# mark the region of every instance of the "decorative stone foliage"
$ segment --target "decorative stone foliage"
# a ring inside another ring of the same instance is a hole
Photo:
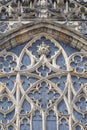
[[[56,18],[62,21],[62,20],[71,19],[69,20],[74,20],[87,19],[87,4],[86,6],[87,1],[85,0],[72,0],[74,1],[70,0],[52,0],[54,1],[48,0],[33,0],[35,1],[31,0],[30,1],[24,0],[1,0],[0,3],[1,7],[1,11],[0,12],[1,12],[0,17],[1,20],[15,20],[20,18],[21,20],[26,19],[39,17],[40,18],[44,17],[45,18],[49,17],[50,18]]]
[[[87,0],[52,0],[0,0],[0,35],[4,34],[4,33],[14,29],[19,27],[17,26],[22,26],[22,24],[25,25],[23,24],[29,23],[33,21],[35,22],[35,21],[43,19],[49,19],[49,21],[54,21],[63,25],[65,25],[72,29],[74,29],[79,32],[85,36],[87,36]]]

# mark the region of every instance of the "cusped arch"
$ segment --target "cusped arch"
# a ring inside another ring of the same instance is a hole
[[[87,70],[87,53],[85,52],[76,52],[78,53],[73,53],[69,58],[69,62],[71,67],[73,68],[73,72],[81,74],[85,73]]]
[[[58,42],[59,41],[57,41],[52,37],[48,34],[46,33],[39,33],[41,34],[37,34],[37,36],[36,36],[30,41],[28,43],[23,49],[20,55],[19,59],[19,66],[21,67],[20,65],[23,64],[24,61],[26,65],[26,60],[28,64],[27,67],[24,68],[25,70],[28,66],[28,68],[34,69],[34,66],[36,69],[36,64],[38,67],[38,64],[42,64],[38,62],[42,62],[43,61],[40,61],[44,59],[42,58],[43,59],[39,58],[39,55],[42,55],[39,53],[43,53],[40,51],[44,51],[40,49],[43,49],[43,47],[41,46],[44,46],[44,49],[47,48],[48,49],[44,52],[47,53],[45,52],[51,53],[52,56],[51,57],[49,56],[47,57],[49,62],[50,60],[52,63],[52,65],[55,69],[55,67],[58,68],[58,66],[59,63],[57,58],[59,57],[60,59],[61,57],[63,62],[63,59],[66,65],[66,68],[68,71],[69,67],[68,57],[65,51],[62,47]],[[43,40],[40,39],[43,38],[46,40],[46,42]],[[49,45],[49,43],[50,41],[51,45]],[[38,56],[35,56],[35,54],[38,55]],[[54,54],[52,54],[53,52],[54,50]],[[49,40],[49,41],[48,43],[47,40]],[[34,50],[31,49],[33,48]],[[43,44],[45,45],[41,45]],[[47,63],[47,59],[46,62]],[[36,63],[37,60],[37,64]],[[58,61],[58,64],[57,63]]]
[[[17,67],[18,58],[14,53],[6,51],[7,50],[3,50],[0,54],[0,71],[1,75],[3,73],[10,73],[14,72],[16,67]]]

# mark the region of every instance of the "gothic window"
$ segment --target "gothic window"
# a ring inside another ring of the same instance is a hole
[[[36,37],[27,43],[21,46],[8,51],[4,51],[0,52],[0,130],[86,130],[87,128],[87,71],[87,53],[83,53],[76,50],[68,45],[60,43],[49,36],[44,34]]]

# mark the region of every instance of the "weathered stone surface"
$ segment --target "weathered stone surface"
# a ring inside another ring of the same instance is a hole
[[[7,34],[3,35],[5,36],[0,37],[0,49],[2,49],[6,48],[6,49],[14,47],[19,44],[23,44],[21,43],[28,41],[37,35],[40,35],[42,33],[46,33],[46,34],[51,36],[55,38],[57,40],[62,41],[66,44],[69,44],[74,47],[81,49],[83,45],[84,46],[85,44],[85,46],[83,49],[87,48],[86,46],[87,42],[85,38],[77,33],[72,31],[73,30],[69,30],[69,29],[54,22],[50,23],[52,22],[47,21],[43,20],[45,21],[38,21],[34,22],[34,25],[33,22],[23,26],[19,27],[19,28],[12,31]]]

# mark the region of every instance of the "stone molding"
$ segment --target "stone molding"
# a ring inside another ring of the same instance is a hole
[[[48,19],[48,21],[44,19],[43,21],[33,21],[25,25],[23,25],[20,27],[8,32],[9,33],[6,33],[2,36],[0,38],[0,50],[7,49],[7,50],[12,48],[23,43],[24,42],[28,41],[35,37],[37,35],[41,35],[39,34],[43,33],[43,36],[45,32],[48,36],[49,35],[53,37],[57,40],[62,41],[66,44],[69,44],[75,48],[76,48],[82,51],[87,51],[87,47],[86,42],[87,44],[87,39],[82,35],[79,34],[79,33],[69,29],[70,28],[66,27],[63,25],[58,24],[54,22],[51,23]]]

